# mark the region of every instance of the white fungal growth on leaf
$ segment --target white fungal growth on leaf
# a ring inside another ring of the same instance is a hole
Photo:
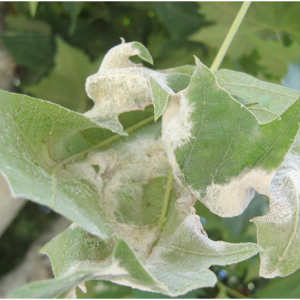
[[[117,118],[119,114],[134,110],[142,110],[147,106],[152,104],[152,100],[151,91],[148,82],[148,78],[151,77],[166,84],[166,75],[152,70],[133,63],[128,59],[131,56],[137,55],[151,63],[152,59],[145,47],[138,43],[134,42],[132,43],[123,43],[111,49],[104,58],[99,70],[96,74],[89,76],[86,81],[86,91],[88,95],[95,103],[94,107],[89,111],[85,113],[85,116],[104,122],[109,122],[112,127],[117,130],[122,130],[122,127]]]
[[[300,184],[300,158],[293,153],[289,153],[285,160],[275,174],[270,186],[270,212],[261,217],[257,217],[252,220],[257,227],[258,233],[258,243],[265,249],[261,254],[260,276],[267,278],[273,278],[277,276],[286,276],[293,273],[298,269],[300,261],[297,255],[300,245],[300,225],[299,218],[300,214],[299,210]]]
[[[260,168],[256,168],[237,176],[239,177],[232,178],[228,184],[213,184],[207,187],[205,198],[201,199],[199,192],[195,191],[190,187],[192,193],[196,195],[196,197],[214,213],[222,217],[231,217],[240,215],[247,207],[254,196],[256,190],[259,194],[263,194],[269,196],[269,187],[272,179],[276,171],[269,172]]]
[[[169,101],[162,118],[162,138],[169,161],[172,167],[174,178],[184,187],[183,181],[182,174],[177,162],[174,152],[177,148],[182,146],[193,138],[191,131],[193,127],[193,123],[190,119],[193,111],[193,106],[189,102],[187,98],[180,91],[178,94],[169,96]]]

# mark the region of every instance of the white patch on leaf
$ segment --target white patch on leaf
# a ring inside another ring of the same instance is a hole
[[[300,264],[299,251],[300,244],[299,207],[300,185],[300,158],[292,153],[289,153],[285,160],[275,174],[270,186],[270,212],[261,217],[257,217],[252,220],[258,228],[258,243],[265,249],[261,254],[260,276],[267,278],[273,278],[279,276],[286,276],[291,274],[297,270]]]
[[[144,67],[135,64],[129,60],[130,56],[141,54],[140,50],[131,43],[125,43],[112,48],[105,56],[98,72],[88,77],[86,83],[86,91],[88,95],[95,103],[94,107],[89,111],[84,116],[107,123],[110,117],[113,128],[120,130],[120,124],[117,118],[118,115],[124,112],[128,112],[134,110],[142,110],[147,106],[152,104],[152,100],[151,91],[148,82],[149,76],[166,85],[166,75]]]
[[[193,106],[189,102],[187,98],[183,96],[182,92],[178,93],[179,94],[169,96],[169,101],[162,118],[162,140],[164,144],[168,158],[173,170],[173,174],[176,181],[180,183],[184,186],[182,182],[183,176],[181,171],[178,165],[174,152],[176,148],[181,147],[185,144],[189,142],[191,138],[193,138],[191,131],[193,127],[193,123],[191,120],[191,115],[194,110]]]
[[[229,184],[213,184],[207,187],[206,191],[206,195],[202,200],[199,192],[195,191],[190,187],[191,192],[206,206],[214,213],[222,217],[231,217],[239,215],[245,210],[254,196],[256,190],[259,194],[263,194],[269,196],[269,187],[272,179],[276,171],[269,172],[260,168],[256,168],[246,173],[245,172],[237,177],[231,179]]]

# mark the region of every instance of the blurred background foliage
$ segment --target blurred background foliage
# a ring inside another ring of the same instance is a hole
[[[15,91],[57,103],[68,108],[82,113],[92,107],[93,103],[86,95],[84,86],[86,77],[97,71],[104,56],[109,49],[120,43],[120,36],[127,41],[139,41],[149,49],[155,64],[154,69],[164,69],[194,63],[193,55],[199,57],[201,61],[210,66],[240,7],[242,2],[5,2],[2,7],[4,18],[4,29],[0,33],[0,39],[15,61],[14,77],[12,81]],[[253,2],[250,7],[242,24],[230,47],[221,67],[248,73],[260,79],[294,88],[300,90],[300,2]],[[220,280],[215,288],[192,291],[181,298],[240,298],[244,297],[265,298],[300,298],[300,270],[285,278],[278,278],[269,280],[258,277],[259,257],[256,256],[248,260],[234,265],[224,267],[216,266],[211,267]],[[55,218],[54,213],[45,213],[34,204],[28,204],[21,211],[18,217],[2,237],[0,245],[0,270],[2,276],[19,263],[27,249],[30,242],[38,236],[48,220]],[[196,208],[205,229],[211,239],[232,242],[256,242],[256,226],[248,220],[268,212],[268,199],[258,194],[243,214],[234,218],[221,218],[211,213],[197,201]],[[137,290],[107,282],[96,282],[92,281],[87,283],[88,293],[84,294],[78,289],[78,296],[82,298],[166,298],[166,296]],[[139,62],[137,58],[133,58],[134,62]]]

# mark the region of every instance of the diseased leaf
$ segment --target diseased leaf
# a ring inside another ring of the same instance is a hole
[[[289,153],[286,159],[274,175],[270,187],[270,212],[262,217],[257,217],[252,220],[258,228],[258,242],[264,250],[261,254],[260,276],[267,278],[273,278],[277,276],[286,276],[296,271],[300,266],[300,256],[298,256],[300,244],[299,205],[300,181],[300,158],[292,153]]]
[[[153,62],[148,50],[141,44],[136,42],[127,43],[123,43],[111,49],[105,56],[97,73],[88,77],[86,83],[86,90],[88,95],[95,103],[94,107],[89,111],[84,114],[88,117],[92,118],[108,126],[116,132],[122,132],[123,128],[118,119],[118,115],[123,112],[127,112],[133,110],[142,110],[147,106],[152,104],[152,96],[150,87],[148,81],[150,77],[161,82],[162,86],[170,84],[178,90],[185,87],[190,78],[186,75],[164,74],[135,64],[129,60],[130,56],[138,55],[142,59],[150,63]],[[182,78],[184,81],[177,80]]]
[[[231,95],[233,97],[248,108],[257,118],[262,123],[266,123],[276,118],[281,114],[299,97],[300,93],[291,89],[257,79],[244,73],[223,69],[216,73],[217,80],[219,85],[228,91]]]
[[[171,74],[175,73],[186,74],[192,76],[195,70],[195,66],[191,65],[185,65],[183,66],[178,67],[162,70],[160,70],[160,72],[165,73]]]
[[[300,262],[297,262],[296,255],[299,242],[298,239],[298,204],[297,191],[300,180],[298,174],[299,170],[299,159],[294,153],[298,151],[298,134],[292,149],[293,153],[289,153],[286,159],[276,172],[270,184],[270,212],[264,216],[254,218],[253,221],[256,225],[258,229],[258,241],[264,250],[261,254],[261,259],[260,276],[268,278],[272,278],[278,276],[286,276],[292,273],[300,267]],[[284,112],[295,100],[299,96],[299,92],[280,86],[261,81],[248,75],[227,70],[222,70],[217,73],[218,83],[231,93],[241,97],[244,104],[253,103],[257,103],[249,108],[261,122],[265,122],[274,119],[274,112],[278,115]]]
[[[57,53],[55,57],[55,66],[47,78],[46,76],[39,84],[24,87],[24,91],[28,94],[59,104],[69,109],[83,113],[87,110],[88,100],[84,87],[87,76],[97,70],[99,62],[91,63],[86,55],[81,51],[68,44],[60,38],[57,38]]]
[[[59,278],[36,282],[23,286],[8,295],[9,298],[54,298],[67,291],[81,284],[85,281],[94,279],[101,280],[109,280],[123,284],[128,284],[139,287],[143,284],[144,289],[148,290],[157,289],[157,291],[164,291],[164,286],[159,285],[154,279],[143,267],[131,249],[126,242],[120,239],[117,244],[109,261],[100,263],[98,262],[99,267],[92,267],[93,262],[85,269],[79,269],[63,276]],[[92,240],[93,241],[85,241],[93,247],[97,247],[101,242]],[[64,235],[63,232],[58,238]],[[59,244],[61,248],[62,242]]]
[[[246,259],[260,251],[260,247],[255,244],[232,244],[220,242],[214,242],[208,239],[201,225],[193,207],[195,199],[191,194],[183,191],[179,186],[175,185],[171,190],[167,213],[162,233],[159,221],[165,196],[169,170],[169,165],[160,136],[160,125],[145,126],[123,141],[117,141],[111,144],[111,149],[102,151],[91,152],[86,159],[75,164],[73,169],[80,173],[85,169],[87,173],[95,165],[99,166],[98,176],[103,179],[103,195],[102,206],[114,231],[114,236],[105,242],[97,237],[85,232],[74,224],[44,247],[41,252],[48,254],[52,261],[54,273],[57,278],[57,287],[52,281],[48,281],[52,294],[48,294],[46,282],[44,287],[46,294],[40,294],[39,286],[29,285],[35,293],[27,296],[54,296],[54,291],[61,293],[71,289],[83,281],[92,279],[101,280],[106,280],[144,290],[162,293],[173,296],[183,294],[190,290],[202,287],[214,286],[216,279],[215,275],[207,269],[211,264],[226,264]],[[61,291],[61,281],[65,283],[66,289]],[[85,277],[76,277],[80,272],[84,272]],[[66,283],[71,280],[70,285]]]
[[[91,143],[79,132],[91,128],[98,129],[99,138],[105,131],[99,124],[81,115],[48,102],[22,95],[0,91],[0,100],[1,128],[0,133],[1,145],[0,166],[1,170],[7,177],[12,188],[14,195],[21,196],[41,204],[49,206],[59,213],[74,221],[90,233],[106,239],[112,232],[100,205],[101,197],[101,181],[96,184],[89,179],[94,178],[96,174],[86,171],[76,172],[70,163],[64,170],[63,166],[54,173],[53,168],[62,160],[91,146]]]
[[[299,100],[290,106],[278,119],[266,124],[261,124],[249,110],[232,98],[228,92],[217,85],[216,78],[209,69],[196,60],[197,67],[188,87],[174,96],[170,95],[170,100],[163,116],[163,139],[170,162],[173,168],[175,178],[190,191],[213,212],[219,215],[228,217],[241,214],[254,196],[254,189],[259,193],[268,195],[268,188],[275,171],[283,161],[293,142],[299,127]]]
[[[222,265],[231,264],[248,258],[254,255],[262,249],[258,245],[249,243],[232,244],[220,241],[216,242],[209,239],[202,227],[199,216],[195,215],[195,211],[193,205],[195,199],[192,195],[183,193],[179,199],[174,198],[170,200],[166,221],[162,232],[149,257],[146,262],[146,267],[155,278],[159,281],[167,284],[169,290],[169,294],[173,296],[184,294],[191,290],[206,287],[212,287],[216,284],[217,279],[214,273],[207,269],[212,265]]]

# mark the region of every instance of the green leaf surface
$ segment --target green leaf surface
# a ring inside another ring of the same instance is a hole
[[[178,67],[162,70],[159,71],[161,72],[171,74],[175,73],[186,74],[192,76],[195,70],[195,66],[191,65],[186,65]]]
[[[111,260],[99,267],[91,267],[87,269],[80,269],[59,278],[36,282],[26,285],[16,290],[8,295],[9,298],[55,298],[65,291],[72,289],[81,284],[85,281],[94,279],[101,280],[110,280],[124,284],[130,284],[134,286],[140,286],[141,283],[145,285],[145,289],[151,290],[150,289],[155,288],[162,291],[164,287],[159,285],[143,267],[131,249],[126,242],[120,239],[117,244],[111,257]],[[96,248],[100,241],[93,241],[89,243]]]
[[[183,194],[179,199],[173,198],[170,199],[166,221],[162,232],[149,257],[146,262],[146,267],[159,281],[167,284],[171,296],[184,294],[191,290],[206,287],[213,287],[218,280],[212,271],[206,269],[212,265],[222,265],[231,264],[248,258],[254,255],[262,249],[256,244],[247,243],[233,244],[219,241],[215,242],[209,239],[200,222],[200,218],[196,215],[192,206],[195,200],[190,194]]]
[[[288,65],[293,62],[296,62],[300,55],[300,46],[298,43],[294,42],[290,45],[286,47],[277,42],[271,41],[265,41],[254,36],[250,39],[256,47],[259,54],[260,58],[257,62],[259,65],[265,68],[264,72],[273,76],[278,76],[276,77],[282,78],[287,73],[288,69]]]
[[[257,217],[252,220],[257,227],[258,242],[264,250],[261,254],[260,276],[268,278],[273,278],[277,276],[286,276],[296,271],[300,266],[300,258],[298,250],[300,246],[299,203],[300,181],[300,161],[299,157],[291,153],[289,153],[286,159],[274,175],[270,187],[270,212],[262,217]]]
[[[83,7],[84,3],[85,2],[81,2],[77,1],[79,2],[63,2],[62,5],[65,13],[67,13],[70,17],[71,21],[68,32],[70,34],[68,35],[73,35],[75,31],[78,17]]]
[[[198,3],[192,2],[182,3],[184,2],[157,2],[155,6],[157,12],[162,22],[170,32],[172,36],[177,37],[184,37],[194,32],[204,25],[204,19],[202,15],[197,12],[199,7]]]
[[[165,89],[162,86],[163,83],[159,83],[154,79],[150,77],[149,79],[149,83],[151,90],[151,94],[154,107],[154,119],[157,120],[163,113],[167,105],[167,104],[169,97],[169,92]]]
[[[57,52],[55,58],[55,66],[47,78],[46,76],[39,84],[24,87],[24,91],[39,98],[47,100],[61,105],[72,110],[80,112],[84,112],[87,110],[88,100],[85,90],[85,85],[86,77],[98,69],[99,62],[91,63],[86,54],[67,43],[60,38],[57,38]]]
[[[50,25],[46,22],[42,21],[43,20],[31,19],[29,18],[24,15],[20,15],[16,16],[8,15],[5,19],[6,25],[8,29],[8,31],[15,31],[20,33],[23,32],[35,32],[43,34],[51,34],[52,30]]]
[[[217,85],[216,78],[209,69],[196,60],[197,67],[188,88],[174,96],[170,95],[170,100],[163,117],[163,138],[169,159],[174,171],[176,180],[187,188],[213,212],[221,216],[233,216],[241,214],[254,196],[254,189],[261,194],[268,194],[268,187],[275,171],[283,161],[293,142],[299,127],[299,99],[293,104],[277,119],[262,125],[249,110],[231,97],[229,93]]]
[[[255,46],[259,49],[260,45],[255,45],[250,37],[255,37],[263,39],[277,40],[282,44],[283,35],[287,34],[291,39],[295,39],[298,43],[300,41],[299,22],[299,18],[300,8],[298,3],[278,2],[253,2],[249,8],[241,25],[228,51],[228,55],[237,58],[245,54],[250,54]],[[201,2],[200,12],[205,15],[206,19],[215,23],[205,28],[201,28],[198,32],[191,36],[191,40],[203,42],[219,49],[235,17],[241,6],[241,2]]]
[[[50,256],[57,279],[57,286],[52,280],[48,281],[51,292],[58,294],[71,289],[83,281],[92,279],[107,280],[145,290],[162,293],[173,296],[180,295],[197,288],[213,286],[216,281],[215,274],[207,269],[211,264],[219,264],[224,265],[246,259],[260,251],[260,247],[255,244],[232,244],[221,242],[214,242],[208,239],[199,222],[199,217],[195,216],[194,197],[177,186],[171,188],[168,208],[161,234],[160,230],[159,221],[165,196],[169,166],[160,137],[160,125],[156,124],[143,127],[124,140],[112,142],[110,150],[91,152],[86,159],[76,163],[70,171],[87,172],[95,165],[99,166],[99,175],[103,180],[103,193],[102,206],[114,231],[114,237],[109,238],[106,242],[82,230],[74,224],[44,247],[42,251]],[[27,286],[33,294],[28,292],[28,296],[34,297],[38,295],[45,297],[56,296],[53,294],[37,294],[42,292],[38,284]],[[46,282],[43,287],[47,293],[49,292]],[[119,240],[115,249],[116,242],[115,237]],[[64,283],[65,289],[61,290]]]
[[[32,32],[8,33],[0,35],[1,40],[2,40],[5,47],[10,53],[18,65],[26,68],[26,76],[22,76],[22,82],[27,83],[32,81],[36,82],[49,71],[53,66],[53,59],[56,48],[55,40],[52,34],[44,34],[37,32]],[[42,25],[41,28],[45,28]]]
[[[38,203],[52,207],[57,212],[76,222],[87,231],[98,236],[105,238],[112,233],[107,220],[99,204],[101,200],[100,186],[90,180],[95,175],[83,171],[79,172],[73,169],[73,165],[60,169],[54,174],[53,169],[59,161],[88,148],[92,144],[79,132],[91,128],[98,128],[98,135],[100,139],[105,132],[97,123],[77,113],[70,111],[59,106],[48,102],[22,95],[1,91],[0,97],[1,129],[1,169],[8,179],[15,195],[22,196]]]
[[[278,299],[289,298],[295,298],[295,299],[299,298],[300,294],[300,288],[299,284],[300,276],[300,270],[287,277],[283,278],[276,278],[268,281],[266,285],[263,287],[258,289],[258,290],[254,295],[255,297],[260,298]]]
[[[219,85],[228,91],[231,95],[233,97],[247,107],[257,118],[262,123],[266,123],[276,118],[281,114],[293,103],[294,103],[299,96],[299,92],[282,86],[266,82],[255,78],[247,74],[230,70],[222,69],[216,73],[217,80]]]

